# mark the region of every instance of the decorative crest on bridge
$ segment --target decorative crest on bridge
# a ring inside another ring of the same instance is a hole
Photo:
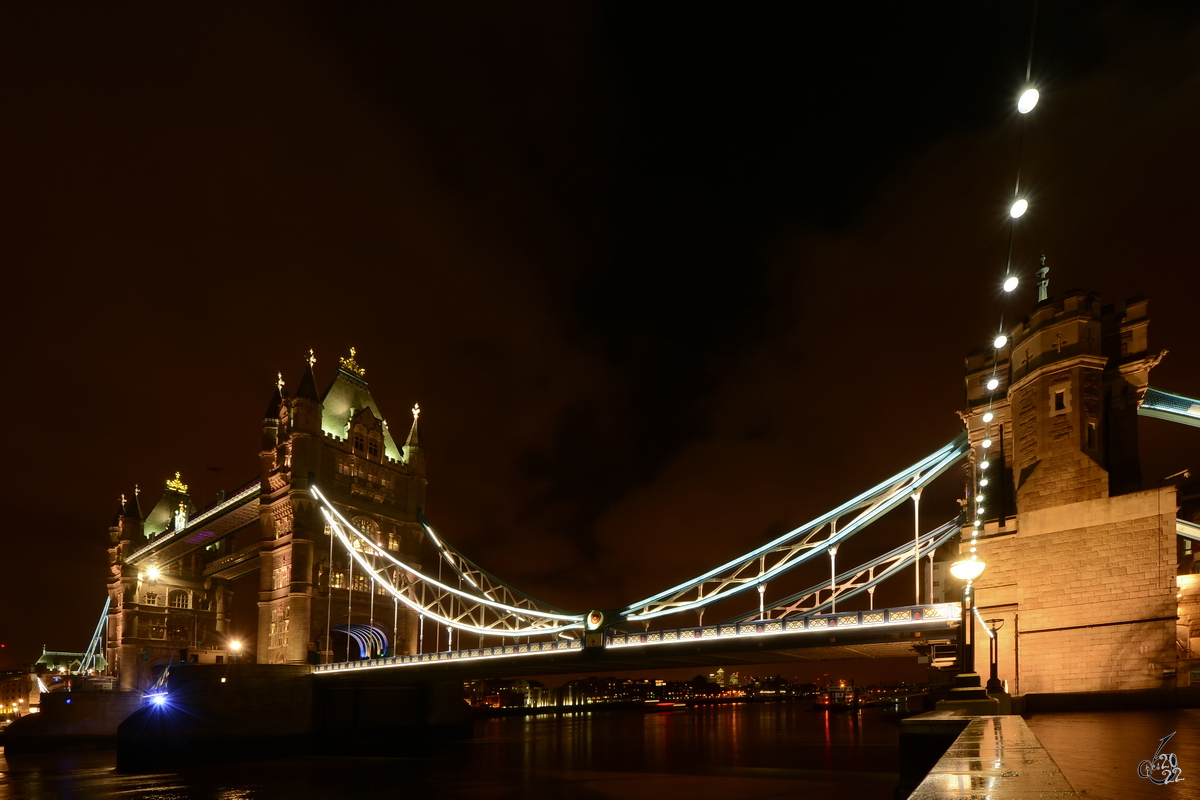
[[[309,356],[307,360],[310,366],[310,370],[314,366],[316,361],[314,351],[311,347],[309,350]],[[351,350],[353,357],[353,347]]]
[[[414,418],[414,423],[418,419],[420,414],[420,410],[419,403],[416,403],[412,410],[412,414]]]
[[[339,360],[342,370],[361,377],[365,374],[365,368],[359,366],[355,360],[356,352],[356,348],[350,347],[350,358],[340,357]]]
[[[166,489],[176,491],[182,493],[188,493],[188,486],[180,480],[181,474],[177,471],[174,479],[168,479],[166,482]]]
[[[277,373],[277,380],[276,384],[278,389],[282,394],[283,387],[285,384],[281,371]]]

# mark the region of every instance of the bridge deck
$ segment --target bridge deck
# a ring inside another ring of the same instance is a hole
[[[151,563],[160,567],[170,564],[195,551],[233,534],[259,521],[259,497],[261,490],[261,483],[257,479],[223,501],[195,516],[180,530],[167,530],[128,557],[127,564]]]
[[[561,674],[781,662],[913,657],[919,654],[918,648],[957,640],[959,609],[956,604],[931,605],[838,614],[814,614],[782,620],[763,620],[747,623],[633,633],[611,630],[606,632],[604,647],[584,648],[579,640],[521,644],[320,665],[313,670],[319,676],[362,676],[366,673],[387,674],[401,680],[436,676],[489,677]]]

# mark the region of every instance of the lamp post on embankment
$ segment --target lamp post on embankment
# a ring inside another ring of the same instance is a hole
[[[972,584],[984,571],[986,564],[976,557],[955,562],[950,568],[951,574],[964,582],[963,595],[961,605],[961,621],[959,635],[960,657],[960,672],[955,676],[949,699],[937,702],[938,708],[952,707],[969,714],[997,714],[999,706],[997,701],[989,697],[974,669],[974,651],[972,594]]]
[[[998,679],[999,641],[999,631],[1003,626],[1004,620],[999,618],[985,620],[991,635],[989,641],[990,675],[986,688],[989,695],[1001,694],[1005,691],[1003,682]]]

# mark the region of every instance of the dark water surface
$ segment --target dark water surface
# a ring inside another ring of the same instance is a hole
[[[1163,709],[1158,710],[1053,713],[1036,715],[1027,721],[1029,726],[1055,761],[1075,790],[1090,800],[1125,800],[1140,798],[1159,800],[1200,800],[1200,709]],[[1182,781],[1158,785],[1138,775],[1140,761],[1152,759],[1162,738],[1174,733],[1162,751],[1175,755]]]
[[[620,800],[687,798],[691,800],[790,797],[818,800],[845,797],[891,800],[897,780],[899,727],[870,710],[852,714],[813,713],[802,703],[721,706],[662,713],[608,712],[479,721],[472,740],[448,745],[423,747],[396,758],[314,758],[218,766],[157,775],[127,775],[114,772],[115,754],[109,751],[74,754],[0,755],[0,798],[135,798],[143,800],[302,798],[368,798],[408,796],[422,798],[616,798]]]

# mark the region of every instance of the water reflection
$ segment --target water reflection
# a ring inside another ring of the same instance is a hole
[[[249,800],[276,798],[399,796],[416,792],[425,796],[474,798],[544,797],[563,792],[573,797],[652,798],[656,800],[679,796],[727,800],[796,793],[812,800],[848,796],[891,799],[898,773],[898,727],[871,710],[845,714],[810,711],[801,702],[704,707],[659,713],[603,712],[479,721],[474,740],[449,745],[413,747],[397,758],[345,759],[322,758],[221,766],[162,775],[121,775],[114,772],[112,752],[0,758],[0,796],[98,798],[132,797],[161,799],[210,798]]]

